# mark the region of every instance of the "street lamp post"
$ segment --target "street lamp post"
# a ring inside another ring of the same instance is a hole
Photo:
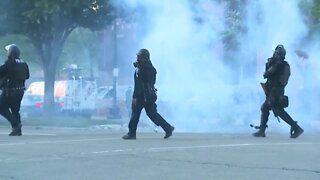
[[[114,119],[121,118],[121,117],[117,101],[117,79],[119,75],[119,70],[117,62],[118,60],[118,48],[117,33],[118,20],[115,20],[113,26],[113,41],[114,45],[113,50],[113,106],[110,114],[111,116],[110,118]]]

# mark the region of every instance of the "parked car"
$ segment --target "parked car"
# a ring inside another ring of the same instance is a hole
[[[96,106],[96,115],[105,117],[110,118],[114,117],[114,109],[113,104],[114,92],[113,88],[99,88],[100,90],[98,94],[97,93]],[[127,108],[125,102],[125,91],[127,87],[128,86],[118,86],[117,89],[117,106],[119,109],[119,115],[122,117],[126,117],[128,116],[127,112]]]
[[[90,117],[96,111],[95,107],[97,91],[96,82],[91,80],[79,79],[75,80],[63,80],[55,81],[54,92],[54,112],[57,113],[61,112],[66,115],[81,115],[86,117]],[[44,81],[37,81],[31,83],[27,89],[24,96],[22,104],[22,110],[25,115],[34,115],[41,114],[43,110],[43,106],[44,88]]]
[[[25,94],[21,102],[21,107],[20,112],[23,117],[38,116],[43,115],[44,97],[43,95],[39,95]],[[55,98],[54,101],[54,111],[53,111],[55,115],[61,114],[61,112],[63,105],[62,101],[60,101],[60,98]]]

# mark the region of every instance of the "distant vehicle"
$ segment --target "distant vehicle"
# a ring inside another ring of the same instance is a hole
[[[102,86],[98,87],[97,93],[99,97],[99,94],[105,91],[108,91],[113,87],[109,86]]]
[[[97,88],[100,89],[99,93],[97,94],[96,107],[96,115],[99,116],[108,117],[106,118],[112,117],[111,112],[112,114],[113,104],[114,92],[112,87],[108,87],[110,88]],[[117,86],[117,100],[116,104],[119,109],[120,113],[119,111],[121,117],[126,117],[128,116],[127,112],[127,108],[125,102],[125,92],[128,87],[129,86]]]
[[[97,86],[95,81],[78,79],[76,80],[71,80],[55,81],[54,94],[55,109],[53,110],[56,112],[60,112],[64,114],[73,115],[80,115],[84,116],[89,117],[95,112],[96,99],[97,91]],[[22,101],[22,107],[21,105],[22,112],[27,114],[40,113],[42,112],[43,103],[44,91],[44,81],[38,81],[30,84],[26,91]]]
[[[97,86],[95,81],[85,80],[80,79],[78,80],[72,80],[64,81],[65,87],[65,95],[63,98],[63,105],[62,109],[63,113],[65,113],[75,115],[82,115],[87,117],[91,117],[95,112],[96,108]]]
[[[45,96],[41,95],[25,94],[22,100],[21,105],[21,115],[25,117],[34,116],[38,116],[43,114],[43,103],[44,105],[43,97]],[[62,110],[63,103],[59,101],[59,98],[55,98],[54,103],[54,114],[57,115],[61,114]]]

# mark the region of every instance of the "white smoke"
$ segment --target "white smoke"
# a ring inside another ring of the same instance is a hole
[[[318,120],[319,112],[312,110],[315,105],[315,101],[313,101],[319,97],[310,89],[314,89],[313,83],[307,80],[314,79],[315,71],[302,66],[313,66],[311,65],[313,57],[303,61],[295,54],[295,50],[308,50],[299,43],[307,35],[308,30],[302,19],[298,5],[298,1],[282,0],[284,1],[272,0],[260,0],[258,1],[250,2],[248,5],[248,13],[247,22],[248,32],[245,38],[245,44],[242,45],[244,53],[246,50],[253,52],[258,52],[263,61],[272,54],[272,49],[278,44],[283,44],[287,51],[286,59],[291,66],[291,76],[288,84],[286,88],[286,93],[289,97],[290,105],[286,110],[290,115],[304,127],[313,130],[312,121]],[[264,70],[263,62],[259,62],[261,65],[258,74],[262,74]],[[284,126],[278,126],[283,129],[287,129],[286,125]]]
[[[141,0],[125,0],[126,5],[129,10],[134,9],[138,7],[144,9],[144,14],[143,22],[138,22],[146,32],[140,37],[141,41],[137,48],[148,48],[151,53],[151,59],[158,72],[157,81],[159,104],[165,104],[167,111],[161,112],[162,108],[158,109],[161,114],[180,131],[187,131],[200,132],[207,131],[214,132],[229,131],[247,131],[251,122],[259,124],[260,108],[263,101],[263,93],[258,82],[263,81],[262,76],[266,59],[272,55],[272,49],[278,44],[283,44],[287,49],[287,57],[291,65],[291,60],[297,58],[293,52],[298,46],[300,40],[307,34],[307,29],[302,21],[297,2],[289,0],[264,0],[250,1],[247,7],[246,23],[248,30],[246,35],[242,37],[241,48],[234,58],[243,71],[236,71],[223,63],[222,55],[223,51],[221,37],[224,26],[224,3],[203,0],[198,2],[185,0],[174,1],[168,0],[157,1]],[[306,112],[297,113],[294,104],[297,103],[294,99],[287,111],[294,116]],[[294,69],[287,89],[293,89],[297,83],[294,75]],[[236,85],[232,83],[233,77],[239,77],[240,83]],[[295,92],[288,90],[288,94],[290,98]],[[257,68],[247,67],[248,63]],[[249,77],[242,76],[245,72]],[[269,121],[273,121],[272,114]],[[283,129],[289,129],[286,125]]]

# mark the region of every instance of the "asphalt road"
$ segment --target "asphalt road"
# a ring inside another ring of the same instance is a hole
[[[121,136],[125,133],[123,129],[86,129],[64,128],[44,128],[24,127],[23,136],[19,137],[7,137],[8,127],[0,127],[0,180],[110,180],[127,180],[131,179],[144,180],[186,180],[251,179],[268,180],[272,179],[309,180],[320,180],[320,134],[304,134],[297,139],[290,139],[287,134],[268,134],[268,138],[254,138],[247,134],[224,134],[176,133],[168,140],[163,139],[163,133],[147,132],[139,132],[136,140],[122,140]]]

